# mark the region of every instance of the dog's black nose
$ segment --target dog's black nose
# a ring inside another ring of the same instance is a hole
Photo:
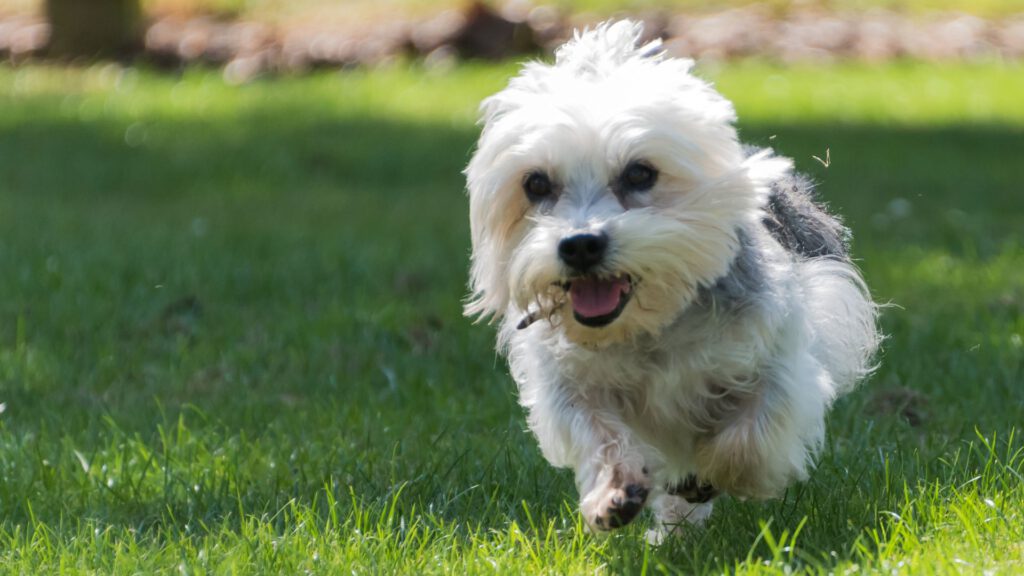
[[[601,262],[605,254],[609,242],[607,235],[602,233],[598,235],[592,234],[580,234],[562,239],[558,245],[558,253],[560,258],[569,266],[579,272],[584,272]]]

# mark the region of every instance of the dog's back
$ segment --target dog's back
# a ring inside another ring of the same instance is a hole
[[[804,260],[801,268],[811,323],[816,326],[815,356],[828,367],[838,393],[845,392],[874,368],[872,359],[881,339],[876,327],[877,309],[861,276],[851,260],[849,249],[850,231],[837,216],[829,213],[824,205],[815,199],[814,183],[806,176],[791,172],[772,183],[762,223],[774,239],[786,250]]]
[[[831,257],[844,260],[848,258],[849,231],[842,223],[839,218],[828,213],[824,206],[815,201],[813,185],[809,178],[799,174],[790,174],[772,183],[770,194],[763,223],[775,239],[786,249],[808,258],[821,257]]]

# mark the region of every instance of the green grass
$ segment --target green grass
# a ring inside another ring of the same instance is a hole
[[[1024,413],[1024,213],[1020,163],[1024,148],[1024,69],[996,65],[778,68],[750,63],[705,72],[738,104],[744,138],[777,147],[822,182],[822,194],[855,228],[857,255],[878,300],[895,303],[882,318],[888,338],[878,374],[836,406],[818,471],[778,502],[721,502],[707,528],[657,550],[642,542],[645,519],[604,541],[581,532],[570,474],[544,464],[515,401],[514,386],[493,350],[493,331],[460,317],[468,250],[466,206],[460,173],[475,138],[474,109],[479,98],[499,87],[513,67],[467,67],[443,74],[403,68],[226,85],[215,72],[191,71],[177,77],[120,69],[0,68],[0,464],[0,573],[569,573],[644,572],[1014,574],[1024,562],[1024,454],[1018,426]]]

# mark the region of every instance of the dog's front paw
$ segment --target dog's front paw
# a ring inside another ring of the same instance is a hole
[[[684,480],[676,484],[667,487],[666,492],[671,495],[680,497],[692,504],[699,504],[709,502],[718,496],[719,492],[713,485],[705,481],[699,481],[695,475],[692,474],[687,476]]]
[[[581,511],[590,529],[595,532],[607,531],[624,526],[631,522],[644,507],[649,492],[649,488],[644,481],[620,485],[608,485],[597,488],[585,497],[581,505]]]

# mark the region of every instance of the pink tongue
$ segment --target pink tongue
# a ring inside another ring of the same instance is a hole
[[[629,291],[629,282],[624,278],[609,280],[601,280],[584,278],[572,280],[570,291],[573,309],[579,315],[583,317],[594,317],[606,315],[614,311],[619,304],[622,293]]]

